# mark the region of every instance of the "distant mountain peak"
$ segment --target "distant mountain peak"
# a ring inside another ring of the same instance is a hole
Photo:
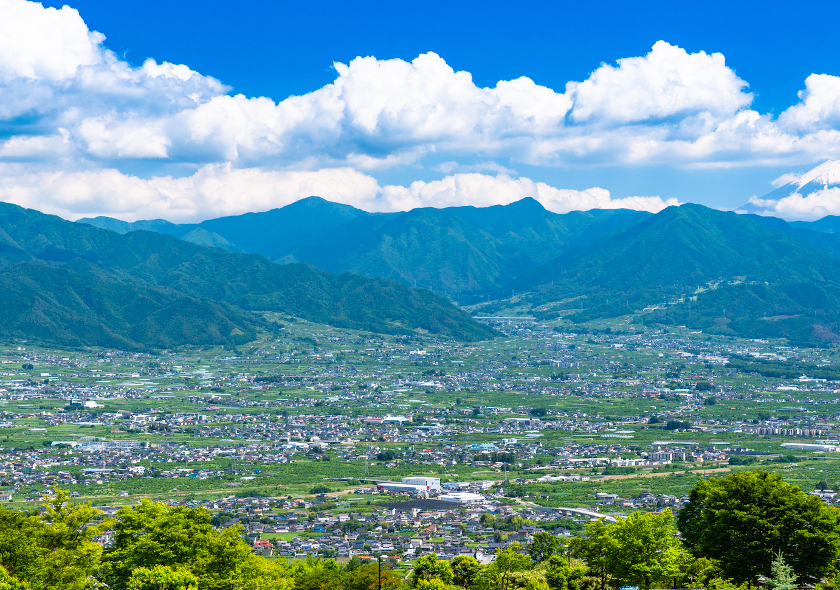
[[[800,189],[811,183],[822,186],[824,188],[832,185],[836,185],[840,184],[840,160],[829,160],[807,172],[801,175],[795,175],[779,188],[784,189],[791,187],[795,187]]]
[[[805,197],[819,191],[840,187],[840,160],[829,160],[802,174],[790,174],[780,177],[776,182],[784,183],[760,198],[753,197],[744,205],[735,210],[739,213],[747,213],[763,215],[770,215],[796,219],[810,217],[802,212],[784,214],[785,210],[777,207],[777,203],[781,200],[794,195]],[[825,215],[826,210],[820,214]]]

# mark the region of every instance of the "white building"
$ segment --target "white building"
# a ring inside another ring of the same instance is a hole
[[[795,450],[830,452],[838,452],[838,445],[820,444],[796,443],[782,443],[781,447],[786,449]]]
[[[411,485],[424,486],[428,491],[439,490],[441,489],[441,482],[440,478],[418,476],[416,477],[406,477],[402,478],[402,483]]]
[[[465,504],[470,504],[483,502],[485,499],[483,495],[467,492],[454,492],[441,495],[438,499],[442,501]]]

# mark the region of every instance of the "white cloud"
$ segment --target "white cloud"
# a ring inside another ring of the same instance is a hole
[[[799,182],[800,175],[793,173],[786,173],[771,181],[771,187],[778,188],[787,184]]]
[[[476,173],[462,173],[448,176],[441,180],[429,182],[417,181],[408,186],[387,186],[383,188],[383,199],[391,210],[405,210],[417,207],[428,206],[441,208],[468,204],[480,207],[503,205],[528,197],[538,200],[546,209],[558,213],[566,213],[573,210],[606,209],[624,208],[657,212],[668,206],[680,204],[675,198],[664,201],[658,197],[632,197],[621,199],[612,199],[608,190],[596,187],[580,191],[556,188],[541,182],[535,182],[527,178],[515,179],[503,174],[492,176]]]
[[[72,172],[49,172],[27,173],[16,165],[0,166],[0,200],[73,219],[89,216],[106,215],[128,220],[163,218],[183,222],[269,209],[282,206],[311,195],[320,195],[339,202],[354,203],[373,202],[380,188],[374,178],[348,168],[281,172],[254,169],[235,169],[229,164],[203,166],[191,176],[177,178],[168,176],[146,179],[124,174],[114,169]]]
[[[407,187],[396,185],[381,186],[374,178],[350,168],[323,169],[316,171],[267,171],[257,168],[237,169],[228,164],[205,165],[190,176],[177,178],[168,176],[145,179],[125,174],[113,169],[73,172],[50,172],[28,173],[19,165],[0,165],[0,200],[40,210],[70,219],[102,215],[128,220],[164,218],[174,221],[188,222],[280,207],[311,195],[316,195],[335,202],[345,203],[370,211],[398,211],[423,206],[443,207],[467,205],[487,206],[510,203],[526,197],[535,198],[551,211],[563,213],[573,210],[599,208],[626,208],[656,212],[667,206],[679,204],[673,199],[664,202],[658,197],[632,197],[624,199],[611,199],[608,191],[599,187],[580,191],[559,189],[525,178],[513,179],[505,175],[492,176],[476,173],[455,174],[433,182],[415,182]]]
[[[574,102],[571,117],[577,123],[592,122],[596,123],[623,124],[677,116],[683,117],[706,113],[721,117],[729,116],[752,103],[752,94],[741,92],[748,85],[726,66],[724,56],[719,53],[707,54],[701,51],[692,55],[680,48],[659,40],[646,56],[619,59],[617,68],[604,63],[584,82],[569,82],[566,87]]]
[[[805,79],[805,89],[798,93],[800,102],[784,111],[779,117],[779,123],[783,128],[798,132],[818,132],[822,130],[840,128],[840,77],[823,74],[812,74]]]
[[[752,197],[749,202],[760,210],[762,215],[769,215],[781,217],[788,220],[804,220],[809,221],[819,219],[828,215],[840,215],[840,187],[831,187],[814,191],[804,195],[796,192],[786,197],[776,200],[763,199]]]
[[[59,10],[52,8],[45,9],[40,3],[26,2],[19,0],[0,0],[0,78],[9,79],[19,77],[37,80],[60,81],[74,76],[80,67],[98,64],[103,61],[103,54],[100,46],[105,37],[101,33],[89,31],[77,10],[64,6]]]
[[[150,60],[135,68],[104,47],[104,35],[89,29],[77,11],[68,7],[57,10],[23,0],[0,0],[0,118],[9,136],[0,142],[0,162],[17,165],[15,179],[41,174],[70,189],[66,194],[39,193],[42,205],[68,211],[99,211],[132,216],[128,208],[185,218],[209,216],[286,198],[264,186],[273,179],[296,195],[307,182],[328,182],[323,189],[372,206],[391,207],[398,203],[491,203],[533,194],[555,210],[616,204],[595,189],[567,192],[514,176],[513,169],[520,166],[646,166],[715,167],[798,164],[840,157],[840,78],[825,74],[808,76],[799,101],[776,118],[750,109],[752,94],[719,53],[691,53],[660,40],[646,55],[601,65],[586,80],[569,82],[561,93],[522,77],[484,88],[475,85],[470,72],[456,71],[440,56],[429,52],[409,61],[360,57],[335,66],[336,80],[322,88],[277,102],[269,98],[228,94],[229,87],[184,65]],[[382,187],[365,172],[436,166],[446,179],[402,187]],[[234,196],[246,193],[217,189],[234,201],[228,208],[195,182],[204,173],[208,182],[240,182],[262,198]],[[133,179],[113,170],[144,160],[152,180]],[[166,179],[172,163],[199,171],[189,179]],[[657,197],[632,197],[631,206],[653,210],[664,205]],[[109,181],[125,187],[127,194],[107,203]],[[342,194],[339,184],[349,182]]]

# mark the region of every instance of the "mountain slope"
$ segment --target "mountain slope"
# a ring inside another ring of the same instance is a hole
[[[292,250],[293,258],[335,272],[348,272],[384,277],[454,295],[477,296],[490,295],[494,298],[508,291],[513,280],[524,272],[572,247],[581,247],[602,235],[611,233],[648,217],[648,213],[629,211],[604,211],[574,212],[562,215],[549,212],[533,199],[527,198],[508,205],[483,208],[461,207],[439,209],[423,208],[376,219],[354,219],[323,239]]]
[[[264,324],[260,316],[250,312],[279,311],[338,326],[404,334],[419,329],[465,339],[491,338],[495,332],[475,322],[446,301],[426,291],[417,291],[392,282],[349,275],[332,275],[301,264],[280,266],[261,256],[202,247],[159,233],[133,231],[122,235],[6,204],[0,204],[0,296],[15,303],[4,307],[2,333],[8,336],[25,335],[65,343],[83,343],[125,347],[164,346],[187,343],[222,343],[240,340]]]
[[[675,321],[708,329],[717,326],[720,331],[785,335],[803,340],[811,339],[815,324],[831,325],[825,330],[834,333],[833,324],[840,321],[840,263],[827,253],[784,232],[776,230],[747,216],[713,210],[696,204],[669,208],[582,251],[572,252],[536,269],[522,280],[520,287],[534,289],[533,304],[572,299],[581,310],[570,318],[579,320],[621,314],[681,298],[682,304],[668,306],[652,316],[655,321]],[[776,318],[762,323],[759,318]],[[688,298],[693,299],[689,313]]]
[[[510,289],[511,281],[526,271],[557,256],[569,248],[579,248],[604,235],[612,233],[648,217],[650,213],[622,210],[575,212],[562,215],[549,212],[536,200],[529,197],[505,206],[478,207],[422,208],[400,213],[373,214],[315,197],[309,197],[279,209],[209,220],[196,224],[176,225],[160,220],[129,223],[102,217],[78,221],[122,233],[144,229],[165,233],[202,245],[261,254],[282,263],[305,262],[331,272],[347,272],[396,280],[410,286],[419,286],[452,296],[497,297]]]
[[[319,197],[308,197],[281,208],[259,213],[248,213],[241,215],[212,219],[198,224],[199,227],[219,235],[245,252],[261,254],[271,259],[276,259],[297,245],[314,241],[326,236],[337,227],[352,219],[374,215],[351,206],[327,201]]]
[[[823,233],[836,234],[840,233],[840,216],[830,215],[811,222],[801,221],[797,221],[789,222],[792,227],[805,229]]]
[[[77,222],[123,234],[132,231],[144,230],[168,234],[194,243],[225,248],[231,251],[261,254],[272,259],[278,258],[296,246],[316,240],[348,221],[360,217],[374,215],[347,205],[332,202],[316,197],[308,197],[286,206],[267,211],[212,219],[196,224],[176,224],[163,220],[146,220],[127,222],[108,217],[81,218]]]
[[[127,233],[131,231],[151,231],[171,235],[179,238],[196,228],[196,224],[176,224],[162,219],[150,220],[142,220],[134,222],[128,222],[117,219],[104,216],[98,216],[94,218],[81,218],[77,220],[77,223],[89,225],[121,234]]]

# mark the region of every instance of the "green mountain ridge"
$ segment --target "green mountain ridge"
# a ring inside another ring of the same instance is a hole
[[[64,344],[92,344],[125,348],[167,347],[179,344],[234,343],[252,337],[256,330],[267,328],[261,312],[277,311],[332,325],[389,333],[410,333],[417,329],[468,340],[493,337],[496,333],[436,295],[382,279],[368,279],[351,274],[334,275],[303,264],[279,265],[260,255],[238,253],[195,245],[168,235],[144,231],[132,231],[122,235],[7,204],[0,204],[0,294],[6,302],[0,333],[7,337],[32,337]]]
[[[840,262],[825,250],[755,220],[753,216],[717,211],[696,204],[669,208],[586,249],[562,256],[524,276],[519,286],[530,291],[529,302],[536,307],[551,302],[575,300],[569,306],[581,310],[566,317],[576,321],[627,314],[657,308],[642,316],[646,322],[687,325],[707,331],[757,337],[780,336],[803,342],[813,341],[838,342],[840,315]]]
[[[252,214],[203,222],[199,226],[229,241],[228,249],[242,247],[225,232],[227,223],[260,235],[263,250],[282,253],[272,259],[282,263],[305,262],[333,273],[351,272],[429,288],[467,305],[485,301],[477,313],[529,313],[545,319],[563,317],[577,321],[635,313],[644,322],[689,325],[706,331],[757,337],[783,336],[799,342],[840,342],[840,233],[834,233],[835,219],[789,223],[777,218],[718,211],[691,204],[668,208],[657,214],[622,210],[552,213],[530,198],[503,206],[422,208],[400,213],[372,214],[311,197],[267,214]],[[277,239],[267,228],[292,224],[308,229]],[[324,229],[318,229],[324,211]]]
[[[608,233],[649,215],[645,213],[621,211],[574,212],[564,215],[549,212],[534,199],[526,198],[508,205],[483,208],[459,207],[441,209],[423,208],[390,216],[374,224],[365,219],[357,219],[341,227],[331,239],[298,247],[293,252],[294,258],[334,272],[347,271],[388,278],[433,289],[451,296],[498,296],[507,292],[513,280],[523,272],[551,259],[570,247],[583,245],[601,233]]]
[[[600,236],[614,232],[647,217],[649,213],[624,210],[573,212],[562,215],[550,212],[534,199],[528,198],[503,206],[478,207],[420,208],[405,212],[371,214],[349,206],[329,202],[317,197],[310,197],[279,209],[205,221],[195,225],[182,225],[180,232],[161,220],[130,224],[107,218],[82,219],[78,221],[101,227],[126,231],[141,229],[158,230],[203,245],[215,245],[234,251],[260,253],[281,263],[305,262],[327,271],[341,273],[346,272],[392,279],[407,285],[427,288],[454,297],[464,296],[465,300],[501,296],[509,290],[513,280],[529,269],[548,261],[568,249],[582,247]],[[212,234],[198,234],[202,229]]]

